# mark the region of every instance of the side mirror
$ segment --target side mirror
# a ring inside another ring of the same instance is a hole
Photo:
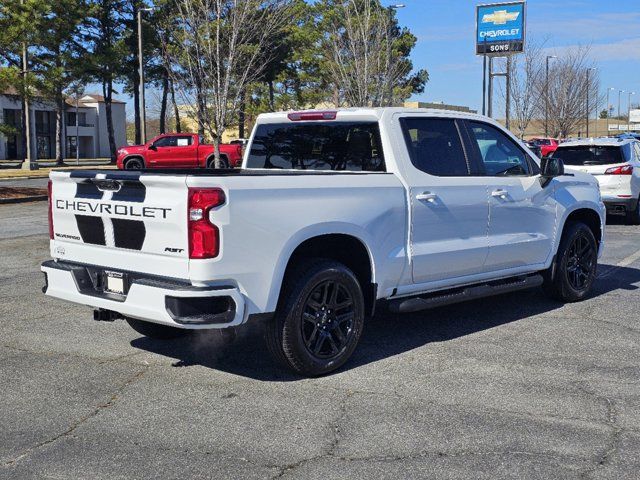
[[[543,187],[547,185],[551,180],[552,178],[564,175],[564,165],[563,161],[559,158],[555,157],[543,157],[541,160],[541,182]]]
[[[148,149],[150,150],[157,151],[157,148],[153,143],[149,145]]]
[[[543,157],[541,160],[541,176],[545,178],[552,178],[564,175],[564,165],[563,161],[559,158],[555,157]]]

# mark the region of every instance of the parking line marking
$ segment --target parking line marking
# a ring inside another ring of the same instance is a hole
[[[640,259],[640,250],[639,250],[634,253],[634,254],[630,255],[619,262],[617,264],[618,267],[625,267],[633,263],[637,260]]]

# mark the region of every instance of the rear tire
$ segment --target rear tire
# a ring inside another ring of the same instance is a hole
[[[543,275],[544,279],[543,288],[547,295],[562,302],[576,302],[585,299],[591,290],[596,275],[597,265],[597,244],[592,231],[587,225],[581,222],[571,222],[566,224],[555,260],[555,270],[553,264]]]
[[[326,374],[341,367],[350,357],[358,344],[364,325],[364,300],[360,284],[352,271],[342,264],[334,261],[322,259],[313,259],[304,262],[295,268],[285,279],[283,295],[275,316],[266,327],[265,337],[268,348],[277,361],[300,375],[312,377]]]
[[[127,160],[124,165],[124,169],[127,170],[142,170],[144,167],[144,161],[139,158],[135,157]]]
[[[640,225],[640,199],[639,199],[635,209],[630,211],[626,211],[626,223],[629,225]]]
[[[227,169],[229,168],[229,164],[226,156],[222,155],[220,157],[221,168],[223,169]],[[211,169],[215,169],[215,158],[211,157],[207,164],[207,168]]]
[[[149,338],[163,340],[171,339],[181,337],[187,335],[191,331],[168,326],[139,320],[130,318],[126,318],[127,323],[137,332]]]

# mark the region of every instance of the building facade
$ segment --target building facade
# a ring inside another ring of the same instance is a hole
[[[105,105],[103,96],[90,94],[80,98],[77,105],[74,100],[67,100],[63,120],[63,157],[75,159],[77,147],[81,158],[107,158],[111,155],[108,137]],[[24,158],[24,142],[20,128],[22,121],[22,105],[18,96],[10,93],[0,94],[0,124],[4,125],[4,134],[0,132],[0,160],[19,160]],[[33,156],[39,159],[48,159],[55,158],[55,150],[56,112],[53,103],[36,99],[30,102],[32,145]],[[126,144],[126,118],[125,103],[118,100],[112,100],[112,115],[116,148]]]

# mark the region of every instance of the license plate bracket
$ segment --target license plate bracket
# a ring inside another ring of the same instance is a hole
[[[123,272],[109,271],[104,271],[103,282],[103,289],[105,293],[110,293],[120,295],[125,295],[127,291],[128,283],[127,275]]]

